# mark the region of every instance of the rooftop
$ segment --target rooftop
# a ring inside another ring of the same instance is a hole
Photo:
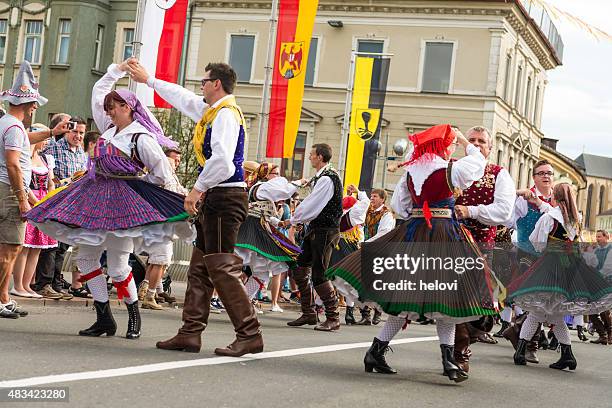
[[[600,156],[584,153],[575,159],[579,166],[585,169],[585,174],[588,176],[600,177],[610,179],[612,179],[612,157]]]

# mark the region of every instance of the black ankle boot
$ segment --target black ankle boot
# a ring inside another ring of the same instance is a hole
[[[585,334],[585,330],[583,326],[577,326],[577,335],[580,341],[586,342],[588,339]]]
[[[548,332],[549,346],[547,347],[551,350],[555,350],[559,347],[559,343],[552,329]]]
[[[395,374],[398,372],[388,365],[385,358],[385,354],[391,349],[389,346],[389,342],[384,342],[376,338],[375,337],[372,344],[364,358],[365,371],[370,372],[377,371],[375,372],[386,374]]]
[[[347,306],[346,308],[345,317],[345,321],[346,325],[352,325],[356,323],[356,321],[354,317],[354,307],[350,306]]]
[[[442,344],[440,344],[442,354],[443,374],[453,381],[457,383],[464,381],[468,379],[468,374],[458,366],[454,359],[454,346]]]
[[[112,336],[116,333],[117,326],[112,314],[111,311],[109,302],[103,302],[93,301],[97,316],[96,322],[87,329],[79,331],[79,336],[92,336],[96,337],[105,334],[108,336]]]
[[[526,365],[527,363],[525,356],[525,353],[527,344],[527,340],[521,339],[518,340],[518,341],[516,350],[513,359],[514,357],[514,364],[517,365]]]
[[[560,344],[561,351],[561,355],[560,359],[556,362],[549,365],[550,368],[562,370],[569,367],[569,370],[575,370],[577,366],[577,362],[572,352],[571,345]]]
[[[141,331],[141,321],[138,304],[138,301],[131,304],[126,304],[129,318],[128,323],[128,327],[126,335],[126,339],[135,339],[139,338],[141,334],[140,329]]]
[[[503,336],[503,332],[511,325],[507,322],[502,320],[502,324],[500,330],[492,335],[494,336],[492,337],[502,338]]]
[[[370,315],[370,309],[367,305],[365,307],[361,309],[361,316],[362,316],[361,320],[355,323],[357,325],[371,325],[372,321]]]
[[[379,324],[381,320],[382,313],[379,309],[375,308],[374,311],[374,315],[372,319],[372,324],[375,325]]]

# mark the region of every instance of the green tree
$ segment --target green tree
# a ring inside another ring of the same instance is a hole
[[[177,171],[177,175],[182,185],[190,190],[195,183],[199,174],[199,167],[193,147],[192,140],[195,123],[189,118],[183,115],[173,107],[172,109],[152,109],[152,111],[160,123],[165,134],[170,137],[179,144],[179,149],[181,152],[181,162]]]

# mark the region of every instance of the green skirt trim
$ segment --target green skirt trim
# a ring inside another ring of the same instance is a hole
[[[464,317],[488,315],[495,315],[499,312],[495,310],[482,307],[472,307],[456,308],[446,305],[438,303],[423,304],[413,303],[392,303],[375,299],[367,299],[375,302],[379,304],[385,313],[396,315],[402,312],[413,312],[422,315],[437,312],[452,317],[460,318]],[[360,296],[363,294],[363,287],[358,279],[353,275],[347,271],[340,268],[329,268],[325,274],[328,279],[333,280],[336,276],[344,280],[357,290]]]
[[[188,219],[189,215],[187,212],[184,212],[169,218],[165,221],[163,222],[174,222],[183,221],[187,219]]]
[[[237,243],[235,246],[246,249],[251,250],[268,259],[275,262],[289,262],[294,261],[294,259],[287,255],[288,256],[277,256],[270,254],[267,253],[256,247],[249,244],[243,244]]]

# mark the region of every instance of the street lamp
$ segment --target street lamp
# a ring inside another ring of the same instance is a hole
[[[387,163],[390,161],[397,161],[402,159],[407,151],[408,147],[408,142],[405,138],[397,139],[392,148],[394,156],[389,156],[389,132],[386,135],[386,140],[384,146],[384,154],[381,156],[377,156],[377,160],[383,160],[384,164],[383,167],[382,184],[382,188],[385,189],[386,187],[386,175],[387,171],[393,172],[397,169],[387,169]],[[379,147],[379,151],[380,153],[381,142],[377,140]]]
[[[329,20],[328,23],[331,27],[336,28],[342,28],[343,26],[343,22],[340,20]]]

